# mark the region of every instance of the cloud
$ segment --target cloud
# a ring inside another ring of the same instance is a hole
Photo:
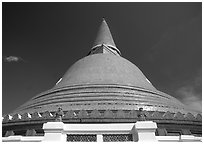
[[[195,88],[190,86],[185,86],[187,87],[183,87],[179,89],[178,89],[177,93],[180,94],[181,98],[180,96],[182,103],[183,103],[190,108],[194,110],[199,111],[201,112],[202,110],[202,102],[201,95],[202,95],[201,93],[197,93],[195,90]]]
[[[202,73],[200,69],[199,72],[191,82],[188,83],[190,84],[185,84],[185,85],[179,88],[178,89],[176,92],[182,102],[190,108],[194,110],[199,111],[201,112],[202,110],[202,87],[201,89],[202,85]]]
[[[4,56],[3,59],[5,62],[15,62],[24,61],[21,57],[15,56]]]
[[[150,63],[155,66],[160,65],[157,68],[160,72],[159,78],[163,81],[161,87],[170,87],[167,91],[177,98],[183,103],[192,109],[198,111],[202,111],[202,51],[202,19],[201,15],[198,15],[187,21],[173,25],[164,31],[157,43],[148,51],[147,57]],[[158,76],[158,73],[154,74]]]

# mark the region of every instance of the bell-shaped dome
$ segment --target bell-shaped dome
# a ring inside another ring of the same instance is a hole
[[[95,110],[93,109],[102,110],[107,110],[111,109],[116,110],[122,109],[127,110],[135,110],[142,106],[145,110],[158,111],[163,111],[182,112],[186,113],[188,112],[183,104],[173,97],[157,90],[145,76],[138,67],[126,59],[122,57],[120,51],[116,46],[107,24],[104,19],[101,25],[94,45],[89,53],[89,55],[79,60],[71,66],[61,79],[59,80],[53,88],[34,97],[29,101],[14,111],[14,113],[36,112],[55,111],[59,106],[63,108],[63,110]]]
[[[54,89],[58,89],[63,87],[67,87],[75,85],[95,85],[99,84],[108,85],[114,84],[115,85],[132,86],[135,87],[152,91],[156,91],[152,84],[151,84],[140,70],[139,68],[129,61],[119,56],[118,56],[111,54],[102,54],[98,54],[90,55],[86,57],[81,59],[71,66],[69,69],[62,78],[60,82],[54,87]]]
[[[131,86],[152,91],[157,91],[150,82],[144,75],[137,66],[132,63],[124,58],[120,57],[121,53],[116,46],[111,34],[110,30],[104,18],[103,19],[93,46],[90,51],[89,55],[81,59],[71,66],[62,78],[58,81],[56,85],[53,89],[58,89],[72,86],[81,85],[112,85],[127,86]]]

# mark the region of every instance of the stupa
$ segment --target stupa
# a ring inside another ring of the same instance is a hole
[[[158,128],[155,135],[174,135],[185,134],[202,135],[202,118],[201,114],[190,109],[175,98],[156,89],[137,66],[121,56],[121,52],[117,47],[113,39],[109,28],[105,20],[103,19],[93,46],[87,56],[79,60],[72,65],[64,75],[56,84],[53,88],[41,93],[34,97],[11,113],[4,116],[2,121],[3,131],[3,136],[16,135],[43,135],[42,127],[44,122],[53,121],[55,113],[60,106],[64,113],[62,120],[65,123],[123,123],[136,122],[138,119],[138,112],[139,108],[142,108],[146,114],[146,119],[157,122]]]

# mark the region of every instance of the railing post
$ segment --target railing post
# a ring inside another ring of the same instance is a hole
[[[66,142],[66,134],[64,132],[64,123],[62,122],[48,122],[44,124],[43,123],[44,134],[45,132],[43,141],[53,141]]]
[[[155,134],[155,130],[157,129],[157,124],[155,122],[149,121],[139,121],[135,123],[135,128],[138,135],[138,142],[149,141],[153,142],[157,141]]]
[[[101,134],[97,134],[97,142],[103,142],[103,135]]]

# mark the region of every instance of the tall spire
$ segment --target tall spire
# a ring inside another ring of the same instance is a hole
[[[104,18],[103,18],[102,22],[99,28],[99,32],[98,30],[97,36],[91,51],[90,54],[102,52],[104,53],[109,51],[109,52],[117,55],[121,55],[120,51],[117,48],[112,37],[110,30]]]

